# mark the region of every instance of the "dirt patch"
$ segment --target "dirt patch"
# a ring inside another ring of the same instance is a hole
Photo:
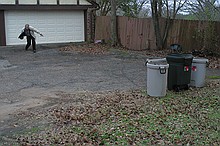
[[[19,99],[16,101],[12,101],[8,99],[4,99],[4,105],[1,105],[0,110],[0,119],[3,121],[9,117],[9,115],[13,115],[13,114],[21,111],[25,111],[32,108],[39,106],[41,106],[48,103],[47,99],[48,100],[52,98],[56,98],[56,95],[52,92],[51,92],[44,88],[36,88],[32,87],[34,88],[22,89],[20,93],[24,98],[20,100]]]

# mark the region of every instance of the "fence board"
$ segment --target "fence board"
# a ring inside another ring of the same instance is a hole
[[[121,16],[117,17],[117,25],[118,37],[121,45],[129,49],[133,50],[137,50],[156,49],[156,41],[154,31],[153,20],[150,18],[132,18]],[[171,26],[167,40],[167,49],[171,44],[176,43],[181,44],[185,50],[201,49],[205,44],[204,40],[204,36],[207,36],[209,32],[205,30],[210,22],[206,21],[200,21],[192,20],[194,21],[186,20],[172,20],[173,22]],[[95,40],[101,40],[103,39],[108,42],[111,40],[111,18],[108,16],[100,16],[96,18],[96,23]],[[216,34],[220,34],[220,22],[213,22],[213,24]],[[165,19],[160,21],[161,26],[165,26]],[[220,48],[220,42],[216,40],[216,47]],[[163,31],[164,27],[160,29]]]
[[[97,17],[96,20],[96,24],[95,29],[96,27],[95,34],[95,40],[101,40],[110,41],[111,35],[111,26],[110,28],[111,21],[110,17],[100,16],[101,17]]]

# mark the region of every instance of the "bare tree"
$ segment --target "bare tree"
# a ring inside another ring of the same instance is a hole
[[[188,11],[194,14],[197,18],[197,19],[202,20],[207,20],[214,21],[218,20],[220,13],[220,11],[217,4],[218,4],[219,1],[217,0],[196,0],[188,2]]]
[[[194,17],[195,15],[197,19],[202,20],[207,20],[207,22],[205,26],[197,31],[196,32],[197,39],[201,41],[202,47],[204,49],[206,49],[210,51],[217,52],[219,51],[219,47],[218,44],[220,36],[219,35],[217,32],[216,27],[216,25],[214,21],[216,21],[220,20],[220,12],[218,7],[219,1],[217,0],[196,0],[187,4],[189,5],[188,7],[189,11],[193,13]]]
[[[99,15],[101,16],[105,16],[109,13],[111,12],[111,5],[110,0],[96,0],[96,1],[100,6]]]
[[[145,0],[123,0],[120,5],[119,8],[125,13],[122,15],[126,16],[131,17],[138,17],[140,13],[143,9],[143,8],[147,1]]]
[[[166,0],[151,0],[151,5],[152,15],[154,26],[154,30],[156,38],[156,45],[158,49],[162,49],[165,47],[170,28],[172,24],[172,19],[175,19],[177,14],[180,9],[184,7],[184,6],[188,0],[172,0],[174,1]],[[160,22],[162,17],[165,18],[165,26],[161,26],[161,24]],[[164,31],[162,33],[162,27]]]
[[[138,17],[139,13],[143,10],[144,4],[149,0],[116,0],[116,13],[118,10],[119,14],[121,14],[125,16],[134,17]],[[96,2],[100,5],[100,9],[98,13],[98,15],[103,16],[109,15],[111,11],[111,0],[96,0]]]
[[[159,21],[161,17],[161,13],[162,5],[161,7],[162,0],[151,0],[151,5],[152,15],[154,27],[154,30],[156,38],[156,45],[158,49],[162,49],[163,47],[163,43],[161,35],[161,28],[159,22]]]
[[[111,0],[111,44],[112,46],[116,46],[118,44],[117,31],[117,23],[116,8],[116,2],[115,0]]]

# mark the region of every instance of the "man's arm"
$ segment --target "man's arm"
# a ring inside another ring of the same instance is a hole
[[[25,32],[24,31],[24,28],[22,28],[21,33]]]
[[[31,26],[29,26],[29,29],[37,33],[42,36],[44,35],[41,33],[35,28]]]

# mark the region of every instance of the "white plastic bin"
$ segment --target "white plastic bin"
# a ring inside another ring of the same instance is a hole
[[[146,63],[147,69],[147,94],[151,96],[157,97],[161,97],[166,96],[167,82],[167,78],[169,65],[166,63],[166,59],[162,59],[162,61],[157,59],[155,60],[148,60],[147,65]]]
[[[204,58],[193,58],[192,64],[191,77],[190,86],[198,87],[202,87],[206,84],[205,83],[206,67],[208,62],[208,59]]]

